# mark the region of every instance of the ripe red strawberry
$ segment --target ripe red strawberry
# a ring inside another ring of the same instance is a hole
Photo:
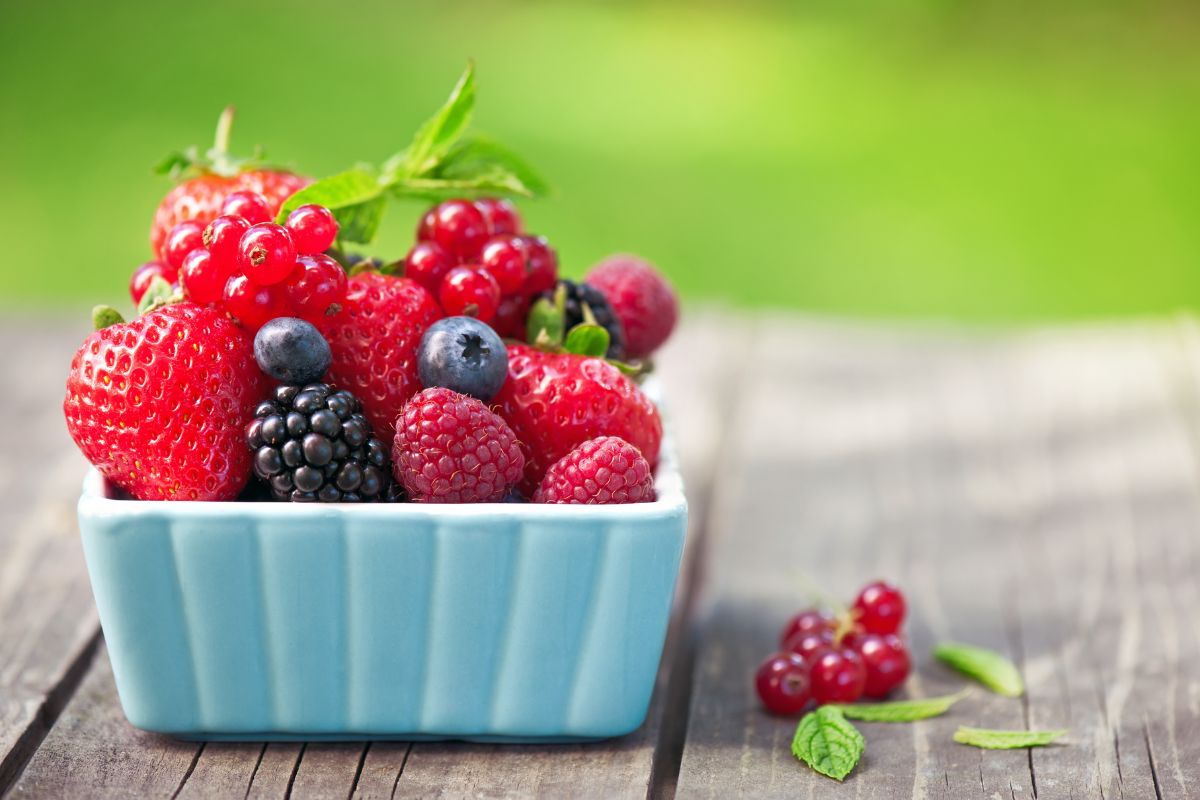
[[[162,247],[169,233],[178,223],[188,220],[197,220],[203,227],[220,215],[222,206],[230,193],[243,190],[257,192],[267,198],[273,217],[288,197],[311,182],[308,178],[279,170],[250,170],[230,176],[204,174],[178,184],[166,195],[156,211],[150,234],[151,247],[158,257],[163,258]]]
[[[331,382],[352,392],[362,402],[366,416],[382,441],[391,441],[395,431],[395,422],[406,401],[421,388],[417,370],[417,350],[426,328],[442,316],[440,308],[427,290],[411,279],[387,276],[369,271],[350,278],[342,311],[325,324],[324,332],[331,346],[334,361],[329,373]]]
[[[637,449],[619,437],[605,436],[590,440],[578,446],[548,469],[532,499],[534,503],[563,504],[616,504],[654,501],[653,474],[647,461]]]
[[[265,389],[265,379],[254,360],[252,338],[219,311],[181,302],[93,333],[75,354],[68,377],[64,411],[69,432],[87,459],[109,480],[142,500],[233,500],[251,476],[251,454],[243,442],[243,429]]]
[[[669,282],[648,262],[630,255],[615,255],[601,262],[588,273],[584,281],[604,294],[620,321],[624,331],[626,355],[630,358],[644,358],[650,355],[668,339],[678,319],[678,300]]]
[[[526,460],[526,469],[521,488],[528,495],[532,494],[549,467],[583,442],[602,436],[619,436],[638,449],[653,469],[657,462],[663,425],[655,406],[628,377],[603,359],[571,354],[547,353],[526,345],[513,344],[508,346],[509,368],[507,380],[493,401],[521,441]]]
[[[415,502],[460,503],[499,501],[522,476],[525,461],[517,438],[507,423],[479,400],[440,386],[419,392],[407,402],[398,421],[393,450],[393,468],[396,479]]]

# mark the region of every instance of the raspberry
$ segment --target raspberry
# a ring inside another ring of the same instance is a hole
[[[443,279],[438,291],[439,302],[447,315],[461,315],[472,316],[486,323],[494,318],[501,299],[501,291],[494,278],[486,272],[470,267],[455,267]]]
[[[441,387],[423,390],[409,400],[398,419],[393,449],[393,473],[413,501],[446,503],[499,502],[523,475],[524,459],[515,435],[507,423],[478,400]]]
[[[280,385],[275,391],[273,399],[260,403],[245,430],[246,445],[254,454],[254,472],[269,485],[276,499],[295,502],[358,502],[383,500],[390,484],[386,446],[373,436],[369,423],[361,413],[361,404],[350,392],[334,390],[326,384],[314,383],[306,385]]]
[[[589,271],[584,280],[605,295],[624,328],[626,353],[631,358],[644,358],[649,356],[665,342],[670,335],[678,319],[678,300],[670,284],[646,261],[627,255],[618,255],[607,259]]]
[[[649,502],[654,500],[653,478],[649,464],[637,449],[621,438],[614,436],[605,436],[589,440],[579,445],[548,469],[533,497],[534,503],[561,504],[613,504]]]
[[[142,500],[233,500],[249,479],[251,457],[242,440],[242,431],[267,383],[255,362],[250,337],[218,311],[182,301],[93,333],[77,351],[71,365],[63,408],[69,433],[85,456],[108,480]]]

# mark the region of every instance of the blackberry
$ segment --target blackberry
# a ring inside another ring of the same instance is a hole
[[[285,384],[277,387],[273,398],[259,404],[245,432],[246,445],[254,452],[253,461],[255,473],[268,484],[275,499],[296,502],[365,502],[383,500],[388,494],[390,479],[388,448],[374,436],[357,398],[346,390],[336,391],[326,384],[313,383],[302,386]]]
[[[584,282],[577,282],[559,278],[556,289],[543,292],[540,296],[552,300],[559,285],[566,289],[564,330],[568,331],[575,326],[585,321],[584,304],[588,307],[595,322],[607,330],[611,339],[606,356],[620,360],[625,358],[625,340],[624,331],[620,320],[606,298],[599,290]]]

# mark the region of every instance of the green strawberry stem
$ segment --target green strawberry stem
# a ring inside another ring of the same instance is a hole
[[[120,324],[125,321],[121,314],[113,307],[106,305],[96,305],[92,311],[92,322],[94,331],[98,331],[116,324]]]
[[[226,154],[229,152],[229,146],[232,128],[236,111],[234,105],[229,105],[222,112],[219,118],[214,138],[213,153]]]

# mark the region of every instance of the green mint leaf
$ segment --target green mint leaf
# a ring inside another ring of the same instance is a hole
[[[566,351],[574,354],[597,357],[603,357],[607,352],[610,341],[610,333],[604,328],[596,324],[581,323],[571,328],[566,335],[563,346]]]
[[[490,195],[533,197],[532,193],[520,181],[517,177],[496,166],[485,173],[463,178],[448,179],[435,177],[403,179],[388,185],[395,195],[401,197],[413,197],[431,201],[462,197],[474,197]]]
[[[565,323],[565,287],[560,286],[556,291],[553,300],[548,298],[540,298],[532,306],[527,318],[527,341],[541,347],[557,347],[563,343]]]
[[[170,283],[160,276],[155,276],[151,281],[142,297],[137,309],[139,314],[143,314],[153,309],[167,304],[172,298],[174,291]]]
[[[875,703],[842,704],[837,706],[845,716],[851,719],[875,722],[910,722],[938,716],[944,713],[955,703],[968,694],[970,690],[964,690],[955,694],[938,697]]]
[[[377,232],[385,204],[384,189],[372,172],[363,167],[356,167],[315,182],[290,196],[280,209],[277,222],[283,225],[291,211],[304,204],[315,203],[329,208],[339,223],[338,241],[358,243],[369,243]]]
[[[1065,729],[1032,731],[1028,730],[994,730],[960,726],[953,735],[954,741],[963,744],[985,749],[1018,749],[1048,745],[1069,732]]]
[[[110,306],[104,305],[96,305],[92,311],[92,316],[93,330],[98,331],[113,325],[122,323],[125,321],[122,316],[117,310]]]
[[[844,779],[857,764],[865,749],[864,739],[859,731],[847,721],[841,709],[835,706],[822,706],[804,716],[798,725],[791,747],[794,756],[822,774],[840,781]]]
[[[529,163],[514,152],[493,139],[478,135],[473,135],[462,139],[451,148],[431,176],[445,180],[466,180],[487,181],[507,187],[514,193],[529,197],[544,196],[550,192],[546,182]]]
[[[1017,697],[1023,694],[1024,690],[1023,680],[1016,666],[1004,656],[985,648],[957,643],[945,643],[935,646],[933,653],[936,658],[956,670],[967,676],[975,679],[992,690],[1004,696]]]
[[[466,69],[441,108],[419,128],[409,147],[389,160],[384,166],[385,183],[391,183],[402,178],[420,176],[434,168],[454,144],[469,125],[475,102],[476,92],[473,62],[469,62]]]

